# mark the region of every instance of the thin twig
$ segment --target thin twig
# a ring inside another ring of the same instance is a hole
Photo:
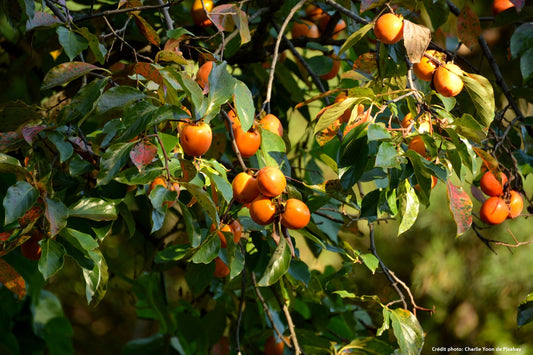
[[[298,342],[295,331],[295,326],[291,315],[286,302],[284,302],[280,296],[275,288],[271,287],[271,289],[275,297],[285,316],[291,337],[293,348],[294,346],[294,351],[296,355],[303,354]]]
[[[331,7],[350,18],[354,20],[358,23],[364,24],[368,24],[370,22],[369,21],[362,18],[356,14],[333,1],[334,0],[325,0],[325,3],[329,4]]]
[[[241,353],[240,336],[240,329],[243,311],[244,311],[244,302],[246,286],[246,274],[245,270],[246,264],[244,264],[243,267],[241,285],[241,293],[239,301],[239,305],[237,318],[236,331],[236,340],[237,350],[239,354]],[[243,255],[245,254],[245,250],[241,243],[237,244],[240,248]]]
[[[298,10],[302,7],[306,0],[300,0],[291,10],[285,19],[278,34],[274,51],[267,88],[266,98],[263,104],[262,110],[264,111],[265,107],[268,105],[267,113],[270,113],[270,103],[272,92],[273,83],[277,61],[278,60],[280,44],[284,36],[284,33],[288,25],[292,18]]]
[[[248,169],[241,155],[236,142],[233,131],[232,123],[230,118],[227,113],[223,110],[221,110],[221,111],[225,118],[226,119],[226,123],[228,127],[228,131],[232,145],[232,147],[243,170],[243,171],[247,171]]]
[[[170,30],[174,29],[174,25],[173,24],[174,22],[170,15],[168,7],[164,6],[167,5],[162,1],[164,0],[158,0],[159,5],[161,5],[162,6],[161,11],[163,14],[167,27],[168,30]]]
[[[105,17],[114,15],[119,14],[132,12],[150,10],[156,10],[177,5],[184,1],[182,0],[166,3],[162,5],[149,5],[136,7],[124,8],[113,10],[109,10],[81,17],[73,20],[73,23],[83,22],[88,20],[101,17]]]

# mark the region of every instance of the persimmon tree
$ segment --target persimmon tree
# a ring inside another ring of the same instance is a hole
[[[73,353],[72,327],[57,297],[46,288],[48,280],[61,274],[67,261],[74,261],[84,278],[86,302],[93,307],[105,299],[109,284],[117,278],[134,296],[138,318],[158,322],[158,334],[124,344],[123,353],[260,353],[421,353],[425,335],[417,316],[434,312],[431,305],[419,305],[408,284],[393,272],[393,261],[381,259],[374,235],[383,222],[396,221],[398,237],[413,227],[437,184],[446,184],[450,217],[457,225],[457,236],[477,238],[493,250],[499,246],[518,247],[533,241],[492,240],[485,235],[485,226],[522,220],[531,208],[531,191],[523,191],[523,180],[530,174],[533,157],[530,146],[533,69],[533,10],[520,0],[491,17],[482,17],[467,4],[450,1],[256,1],[252,2],[172,1],[19,1],[2,1],[2,49],[9,57],[28,52],[27,93],[0,104],[0,239],[0,275],[3,316],[2,349],[15,354],[25,349],[45,349],[54,354]],[[393,292],[367,295],[350,282],[350,274],[363,270],[385,275]],[[496,58],[481,29],[511,25],[508,57]],[[325,250],[339,254],[344,261],[339,269],[314,270],[305,262],[304,251],[316,256]],[[357,249],[349,242],[356,225],[367,224],[368,249]],[[533,321],[531,296],[518,308],[518,327]],[[10,332],[23,317],[32,327],[31,344]],[[520,84],[511,87],[499,68],[514,65]],[[461,55],[460,48],[480,48],[476,63]],[[471,195],[484,205],[475,211]]]

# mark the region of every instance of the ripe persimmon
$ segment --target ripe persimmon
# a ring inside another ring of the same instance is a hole
[[[206,153],[209,149],[211,145],[212,141],[212,132],[211,128],[207,123],[203,122],[192,122],[185,124],[180,135],[180,144],[186,154],[190,156],[197,157],[202,155]]]
[[[446,97],[453,97],[459,94],[462,90],[464,86],[463,80],[461,78],[463,72],[460,67],[450,62],[437,68],[434,73],[432,81],[435,88],[437,92]]]
[[[36,261],[40,259],[42,250],[40,245],[39,241],[43,239],[43,235],[41,231],[34,230],[31,237],[23,244],[19,247],[23,256],[30,260]]]
[[[409,111],[404,117],[401,122],[401,127],[403,128],[407,128],[412,124],[413,120],[412,114]]]
[[[300,21],[302,22],[295,22],[293,25],[291,30],[292,38],[297,38],[302,37],[313,38],[315,39],[320,37],[319,29],[318,29],[317,25],[312,22],[305,20]]]
[[[267,114],[267,115],[263,117],[260,121],[260,126],[261,124],[262,128],[270,131],[276,134],[281,137],[283,136],[283,127],[280,121],[275,115],[271,114]]]
[[[259,148],[261,144],[261,136],[258,130],[253,127],[246,132],[239,127],[234,130],[234,136],[237,147],[242,157],[247,158],[252,156],[256,153]]]
[[[346,24],[344,20],[340,19],[339,20],[336,24],[332,32],[332,38],[334,39],[338,38],[338,37],[340,33],[341,32],[346,29]],[[331,15],[325,14],[324,15],[320,17],[318,24],[319,29],[323,32],[325,31],[331,19]]]
[[[230,120],[232,125],[232,129],[235,130],[240,127],[241,127],[241,124],[239,119],[237,115],[234,110],[231,110],[228,112],[228,116]]]
[[[208,78],[211,71],[213,67],[214,61],[206,61],[205,63],[201,65],[196,75],[196,80],[200,87],[206,91],[210,90],[209,89],[209,83]]]
[[[284,353],[284,349],[285,345],[282,339],[272,336],[270,336],[270,337],[266,339],[264,347],[264,354],[267,355],[281,355]],[[285,336],[285,340],[289,342],[289,338]]]
[[[523,199],[521,195],[518,191],[512,190],[510,192],[510,197],[508,202],[509,212],[509,218],[515,218],[520,215],[523,209],[524,205]]]
[[[309,20],[313,21],[317,21],[323,17],[324,15],[324,11],[318,6],[313,4],[309,4],[305,9],[306,16]]]
[[[272,223],[276,215],[277,209],[276,205],[274,203],[270,198],[263,195],[259,195],[255,200],[250,203],[249,210],[251,219],[256,223],[260,225],[268,225]]]
[[[309,223],[311,214],[307,205],[303,202],[297,199],[292,198],[287,200],[285,204],[285,208],[281,216],[281,224],[290,229],[300,229],[305,227]]]
[[[235,176],[232,182],[233,197],[236,201],[244,204],[252,202],[260,193],[258,188],[257,179],[253,176],[245,172],[241,172]]]
[[[337,75],[339,71],[341,62],[339,57],[335,55],[331,55],[327,56],[332,59],[332,65],[331,69],[328,73],[321,75],[320,76],[321,79],[325,80],[329,80],[337,76]]]
[[[215,267],[214,276],[218,278],[223,278],[229,275],[230,271],[229,267],[226,264],[220,257],[216,257],[215,260]]]
[[[203,6],[202,4],[202,0],[194,0],[191,10],[191,16],[195,24],[202,27],[207,27],[213,24],[208,18],[207,13],[211,11],[214,5],[213,0],[203,0]]]
[[[415,74],[420,80],[427,81],[431,81],[433,74],[438,66],[427,57],[423,56],[419,63],[413,64],[413,70]],[[424,53],[435,57],[438,52],[434,50],[428,50]]]
[[[257,175],[257,180],[258,188],[261,194],[268,197],[275,197],[280,195],[284,190],[286,186],[286,179],[282,171],[278,168],[269,166],[270,167],[265,167],[260,170]]]
[[[410,142],[408,146],[408,150],[412,150],[416,152],[424,157],[426,156],[426,151],[425,144],[421,136],[415,136]]]
[[[492,11],[494,16],[510,8],[515,7],[515,6],[511,1],[507,0],[494,0],[492,6]]]
[[[242,237],[243,229],[243,227],[239,221],[235,219],[230,222],[229,225],[233,234],[234,234],[234,243],[238,243]]]
[[[390,13],[386,13],[378,18],[374,25],[374,32],[377,39],[386,44],[394,44],[400,41],[403,37],[403,17]]]
[[[501,173],[500,178],[501,179],[497,179],[495,175],[491,171],[487,171],[482,177],[480,181],[480,188],[486,195],[491,196],[502,196],[504,189],[504,185],[508,182],[508,178],[505,174]]]
[[[480,216],[481,220],[487,224],[493,225],[500,224],[508,218],[510,212],[509,208],[503,199],[499,197],[494,196],[487,199],[482,205],[480,211]]]

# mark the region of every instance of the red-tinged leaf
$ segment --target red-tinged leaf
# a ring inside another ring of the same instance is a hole
[[[55,16],[48,13],[42,12],[35,12],[34,17],[30,19],[26,22],[26,31],[27,31],[40,27],[48,27],[61,23],[61,21]]]
[[[25,282],[21,275],[10,265],[4,260],[0,258],[0,281],[4,286],[17,295],[20,301],[24,297],[26,293]]]
[[[457,226],[457,238],[463,234],[471,227],[472,221],[472,211],[473,205],[472,201],[469,196],[461,187],[457,187],[448,180],[446,181],[447,187],[449,207],[453,217]]]
[[[47,127],[44,125],[37,125],[35,126],[26,126],[22,128],[22,135],[28,144],[32,144],[36,136]]]
[[[61,202],[46,198],[45,201],[46,206],[45,215],[50,224],[50,231],[52,238],[56,235],[67,225],[68,211],[67,207]]]
[[[363,54],[359,56],[357,60],[354,61],[353,68],[355,70],[370,74],[372,74],[377,68],[376,54],[374,53],[369,52]]]
[[[236,13],[239,9],[233,4],[225,4],[214,7],[210,13],[210,16],[213,22],[219,31],[231,31],[235,28],[235,24],[232,15]]]
[[[360,9],[360,13],[362,13],[370,9],[375,8],[382,5],[388,1],[386,0],[362,0],[361,3]]]
[[[21,141],[22,137],[16,132],[0,132],[0,152],[6,152],[8,151],[18,143]]]
[[[413,63],[418,63],[422,59],[424,52],[428,46],[431,40],[431,31],[427,27],[419,25],[407,20],[404,20],[404,43],[409,60]]]
[[[144,18],[137,14],[133,14],[134,19],[136,24],[140,31],[147,40],[151,43],[157,46],[160,44],[160,38],[156,31],[154,29]]]
[[[494,173],[500,172],[499,171],[499,162],[492,155],[485,151],[479,148],[475,147],[473,147],[473,149],[478,156],[480,157],[487,168]]]
[[[141,142],[136,145],[133,148],[130,152],[130,158],[137,168],[140,170],[144,169],[145,166],[151,163],[155,156],[157,152],[157,147],[149,142]]]
[[[519,13],[521,11],[525,4],[525,0],[510,0],[515,6],[515,7]]]
[[[190,160],[180,159],[181,170],[182,176],[179,180],[181,182],[188,182],[192,180],[196,176],[197,172],[197,170],[195,166]]]
[[[138,62],[134,67],[134,73],[141,75],[145,78],[154,82],[160,86],[161,87],[163,87],[163,79],[161,75],[157,69],[149,63],[143,62]]]
[[[356,117],[350,117],[350,120],[346,126],[343,133],[343,136],[345,136],[352,130],[361,124],[365,123],[369,123],[373,122],[373,117],[372,119],[371,112],[372,108],[370,107],[365,111],[358,113]],[[359,111],[353,110],[352,115],[356,112],[358,112]]]
[[[0,243],[0,257],[2,257],[18,247],[23,244],[32,237],[29,235],[23,235],[9,242]]]
[[[317,142],[320,146],[323,146],[334,138],[337,134],[337,133],[341,126],[342,122],[338,119],[337,120],[333,122],[330,126],[323,130],[317,133],[315,137]]]
[[[462,10],[459,15],[457,19],[457,33],[460,40],[467,46],[471,48],[477,43],[477,39],[481,33],[481,28],[479,19],[475,12],[470,9],[470,8],[467,4]]]
[[[88,63],[82,62],[66,62],[54,67],[46,74],[42,84],[41,89],[44,90],[52,88],[56,86],[65,84],[71,82],[71,81],[89,73],[90,72],[96,70],[106,70],[99,67]]]

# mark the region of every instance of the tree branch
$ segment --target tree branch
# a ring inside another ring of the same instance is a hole
[[[170,30],[174,29],[174,25],[173,24],[174,22],[170,15],[169,10],[168,12],[168,7],[166,7],[164,2],[162,1],[164,0],[158,0],[159,5],[162,6],[161,11],[163,14],[167,27],[168,30]]]
[[[75,23],[86,21],[91,19],[103,17],[110,16],[118,14],[133,12],[138,11],[152,10],[156,10],[177,5],[184,1],[182,0],[176,0],[178,1],[166,3],[158,5],[150,5],[135,7],[118,9],[114,10],[109,10],[81,17],[73,20],[74,24]]]

